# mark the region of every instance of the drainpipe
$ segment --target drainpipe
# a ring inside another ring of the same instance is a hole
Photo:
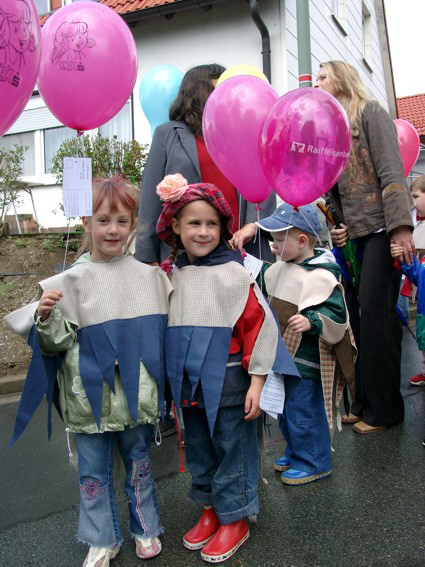
[[[261,34],[262,40],[263,71],[263,72],[271,84],[271,59],[270,36],[268,30],[258,11],[258,0],[250,0],[250,5],[251,15],[254,22]]]
[[[297,28],[298,56],[299,87],[310,87],[313,85],[312,80],[311,46],[310,37],[310,27],[309,4],[309,0],[296,0]]]

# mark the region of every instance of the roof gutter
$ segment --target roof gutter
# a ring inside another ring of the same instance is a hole
[[[259,13],[257,0],[250,0],[250,5],[251,15],[254,22],[261,34],[262,40],[262,45],[263,67],[263,72],[271,84],[271,58],[270,37],[269,32],[266,26]]]
[[[202,8],[207,12],[216,4],[227,0],[180,0],[175,2],[131,12],[121,14],[121,16],[131,27],[137,24],[137,22],[159,16],[171,19],[176,13],[195,8]],[[252,19],[261,33],[262,41],[263,72],[271,83],[271,60],[270,37],[268,30],[258,11],[258,0],[249,0]]]

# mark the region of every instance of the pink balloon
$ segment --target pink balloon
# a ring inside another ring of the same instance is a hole
[[[214,162],[221,171],[247,200],[253,203],[259,203],[265,200],[271,192],[272,188],[261,167],[258,150],[261,131],[264,121],[273,105],[278,98],[278,94],[273,87],[263,80],[253,76],[235,76],[224,81],[211,93],[206,104],[203,115],[203,133],[207,148]]]
[[[127,101],[134,87],[137,75],[137,54],[135,42],[129,28],[119,15],[110,8],[96,2],[78,2],[64,6],[50,16],[43,27],[42,34],[43,48],[38,83],[40,92],[47,106],[60,122],[71,128],[78,130],[89,130],[100,126],[115,116]]]
[[[41,33],[37,11],[32,0],[1,0],[0,9],[0,136],[4,134],[13,124],[22,112],[32,93],[35,86],[40,62]]]
[[[322,90],[311,88],[300,88],[286,94],[278,100],[271,110],[263,126],[260,151],[264,172],[278,195],[286,202],[294,206],[309,204],[322,195],[333,186],[342,174],[349,158],[351,147],[351,134],[348,119],[342,107],[334,97]]]
[[[405,176],[407,177],[410,173],[419,156],[420,148],[420,138],[414,126],[409,121],[402,119],[395,119],[394,122],[396,127],[404,169]]]

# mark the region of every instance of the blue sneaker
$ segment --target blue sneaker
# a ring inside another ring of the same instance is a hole
[[[275,470],[280,472],[288,470],[290,468],[290,464],[289,459],[285,456],[283,455],[274,461],[274,468]]]
[[[328,471],[322,473],[316,474],[312,474],[302,471],[297,470],[292,468],[290,468],[281,474],[281,479],[284,484],[291,485],[298,485],[305,484],[328,477],[332,474],[332,468]]]

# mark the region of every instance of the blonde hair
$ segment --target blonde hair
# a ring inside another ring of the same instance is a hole
[[[115,174],[109,178],[95,178],[92,183],[93,203],[92,210],[94,215],[105,200],[108,202],[111,212],[116,212],[120,203],[131,212],[131,229],[135,228],[138,205],[139,192],[138,188],[131,184],[122,176]],[[91,253],[92,249],[92,243],[91,234],[86,232],[83,237],[83,241],[77,253],[77,258],[88,249]]]
[[[307,237],[309,247],[314,248],[315,245],[318,239],[315,235],[302,230],[295,227],[293,227],[289,229],[288,233],[297,238],[299,238],[299,236],[304,235]]]
[[[410,187],[410,192],[418,191],[422,193],[425,193],[425,175],[421,175],[413,181]]]
[[[329,61],[320,64],[320,68],[322,68],[326,71],[329,80],[332,84],[337,92],[336,98],[343,107],[347,114],[353,136],[359,136],[359,128],[366,101],[372,98],[363,84],[358,71],[350,64],[343,61]]]

